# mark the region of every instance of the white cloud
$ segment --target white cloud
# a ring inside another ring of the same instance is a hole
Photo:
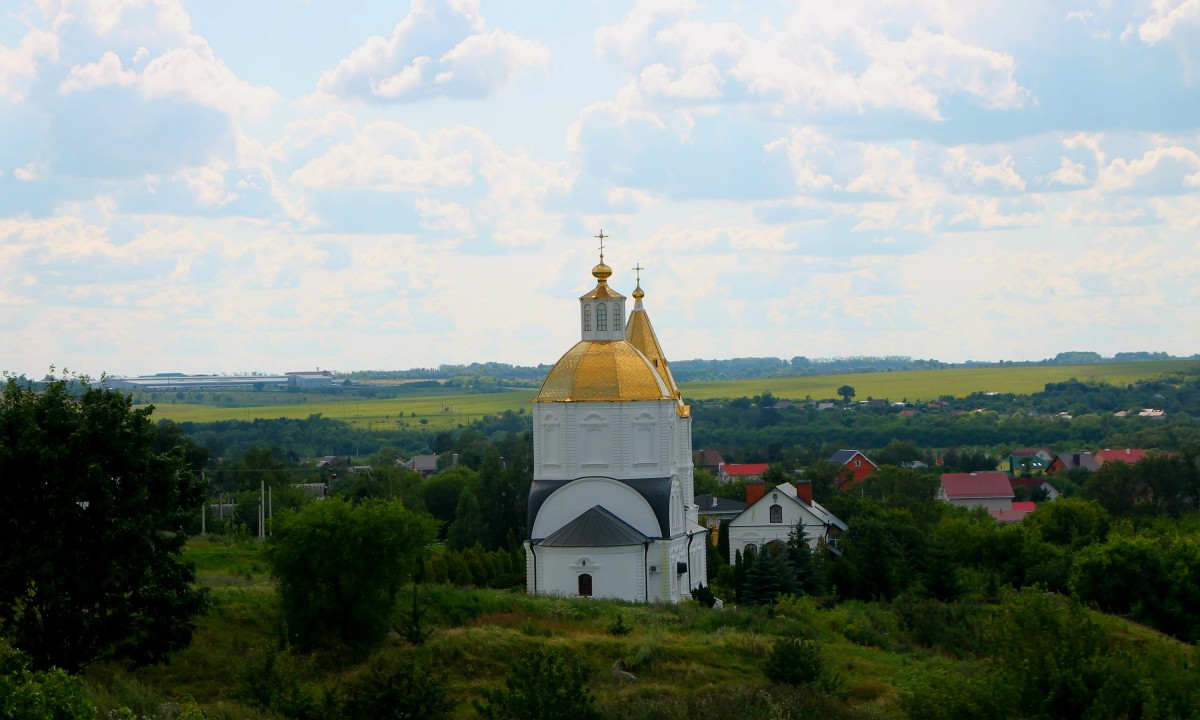
[[[31,162],[14,170],[13,173],[14,177],[21,181],[26,182],[37,180],[43,178],[48,170],[48,166],[45,163]]]
[[[59,86],[59,92],[64,93],[83,91],[98,87],[111,86],[128,86],[137,82],[138,77],[137,73],[131,70],[125,70],[120,59],[116,53],[109,51],[104,53],[99,61],[72,67],[67,77]]]
[[[696,6],[692,0],[643,0],[635,3],[620,23],[601,27],[594,32],[594,40],[597,51],[602,55],[627,63],[636,62],[648,46],[648,41],[655,32],[664,30],[671,21],[684,16]]]
[[[988,164],[970,157],[965,147],[955,147],[948,150],[944,170],[948,175],[963,174],[977,187],[986,187],[997,188],[1004,191],[1020,191],[1025,189],[1026,184],[1014,167],[1013,156],[1007,155],[997,164]]]
[[[517,73],[527,68],[545,68],[549,62],[549,50],[539,42],[502,30],[488,30],[475,0],[414,0],[408,15],[396,25],[391,38],[372,36],[319,78],[317,88],[320,93],[371,101],[405,101],[441,96],[482,98],[507,88]]]
[[[1165,40],[1171,39],[1180,26],[1200,21],[1200,0],[1153,0],[1151,15],[1138,26],[1138,36],[1145,44],[1152,45]]]
[[[449,202],[440,202],[434,199],[425,197],[420,197],[415,200],[415,206],[421,217],[420,223],[422,227],[428,230],[440,232],[447,232],[462,236],[474,234],[474,228],[469,210],[461,204]]]
[[[172,49],[151,60],[142,72],[139,88],[147,98],[178,97],[220,110],[234,117],[262,118],[268,114],[277,94],[273,89],[255,86],[238,78],[220,59],[216,58],[208,43],[201,38],[197,38],[187,47]]]
[[[476,160],[472,150],[489,141],[478,131],[462,126],[436,131],[427,138],[402,124],[383,120],[371,122],[349,142],[340,143],[321,156],[310,161],[292,174],[291,181],[303,187],[318,189],[349,188],[401,191],[411,191],[470,185],[476,177]]]
[[[657,97],[673,99],[696,100],[713,99],[721,97],[721,86],[723,82],[720,73],[714,65],[707,64],[691,67],[679,74],[677,78],[675,70],[663,64],[655,64],[645,67],[641,72],[638,83],[640,91],[646,96],[652,98]]]
[[[1080,186],[1088,184],[1087,170],[1084,164],[1075,162],[1065,156],[1060,156],[1060,167],[1048,175],[1047,179],[1049,183],[1073,186]]]
[[[52,33],[32,28],[12,49],[0,43],[0,101],[6,100],[16,102],[22,101],[28,83],[35,78],[43,61],[53,62],[57,60],[59,52],[59,38]]]
[[[1105,191],[1135,190],[1145,192],[1173,192],[1185,187],[1200,187],[1200,154],[1190,148],[1177,145],[1161,145],[1145,152],[1141,157],[1128,160],[1124,158],[1115,158],[1107,167],[1103,168],[1096,182],[1096,188]]]
[[[227,190],[226,186],[225,175],[229,168],[228,163],[218,160],[207,166],[188,168],[181,171],[179,176],[195,195],[198,203],[203,206],[212,207],[221,207],[237,199],[237,193]]]

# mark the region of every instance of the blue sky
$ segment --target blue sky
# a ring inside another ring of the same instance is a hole
[[[0,369],[40,375],[51,365],[92,373],[394,369],[480,360],[551,363],[577,339],[577,296],[590,288],[598,230],[605,229],[614,287],[629,295],[640,262],[648,307],[669,358],[905,354],[953,361],[1040,359],[1066,350],[1199,352],[1200,328],[1200,0],[1040,2],[835,0],[773,3],[424,0],[401,2],[310,0],[15,0],[0,10]]]

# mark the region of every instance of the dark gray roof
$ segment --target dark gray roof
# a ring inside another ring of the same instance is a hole
[[[716,504],[714,505],[714,496],[710,495],[696,495],[695,501],[699,508],[699,514],[719,512],[740,512],[746,509],[746,502],[720,497],[715,497]]]
[[[831,456],[829,460],[832,462],[840,464],[844,464],[854,457],[860,451],[856,450],[840,449]]]
[[[651,539],[620,519],[602,506],[596,505],[550,535],[539,544],[550,547],[603,547],[641,544]]]

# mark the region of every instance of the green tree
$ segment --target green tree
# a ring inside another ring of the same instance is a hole
[[[587,670],[584,665],[565,649],[539,647],[518,660],[504,687],[486,693],[484,703],[475,705],[480,715],[484,720],[597,720],[601,716],[594,706],[594,697],[586,683]]]
[[[299,645],[310,646],[336,639],[349,646],[366,646],[386,635],[399,589],[417,567],[426,546],[436,535],[437,522],[427,515],[410,512],[399,503],[369,500],[357,505],[340,498],[332,498],[277,516],[265,553],[277,580],[280,602],[288,630]]]
[[[96,709],[87,702],[77,680],[67,675],[62,669],[54,668],[44,671],[34,671],[29,668],[28,657],[12,648],[5,640],[0,639],[0,718],[27,720],[91,720],[96,717]]]
[[[205,492],[180,451],[155,452],[157,432],[150,419],[152,408],[133,409],[130,396],[82,383],[54,380],[39,391],[10,379],[0,395],[0,476],[6,480],[0,512],[0,626],[29,657],[35,670],[58,666],[72,673],[101,658],[122,658],[137,664],[159,662],[191,641],[194,617],[205,609],[208,595],[193,586],[194,569],[180,557],[186,537],[182,529],[197,514]]]
[[[368,666],[366,670],[348,683],[338,705],[344,718],[370,718],[374,720],[437,720],[450,717],[454,706],[448,695],[446,674],[437,661],[419,659],[414,652],[409,651],[397,658],[377,657]]]
[[[855,389],[851,386],[847,385],[843,385],[838,388],[836,392],[843,400],[844,404],[849,404],[856,394]]]
[[[447,533],[447,545],[456,550],[462,550],[484,541],[487,530],[484,516],[474,492],[469,488],[464,488],[460,494],[456,509],[456,517],[449,527]]]

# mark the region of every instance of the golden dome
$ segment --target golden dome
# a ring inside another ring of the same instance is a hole
[[[643,299],[645,294],[640,285],[640,280],[632,294],[632,296],[635,300],[639,300]]]
[[[603,257],[601,257],[601,262],[592,268],[592,273],[595,278],[604,283],[613,273],[612,268],[603,262]]]
[[[624,340],[607,341],[581,341],[564,354],[548,374],[534,402],[576,402],[593,401],[616,402],[673,399],[671,391],[653,368],[651,362],[633,346]]]

